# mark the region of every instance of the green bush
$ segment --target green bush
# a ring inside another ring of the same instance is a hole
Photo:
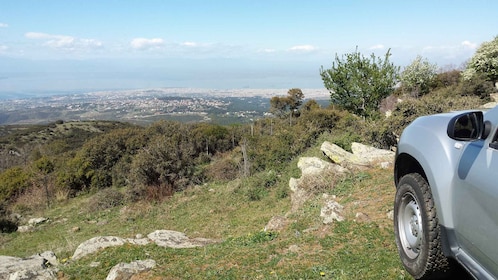
[[[0,203],[9,200],[24,190],[30,187],[30,181],[31,175],[20,167],[14,167],[6,170],[0,173]]]

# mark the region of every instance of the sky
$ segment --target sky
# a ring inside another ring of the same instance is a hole
[[[23,0],[0,0],[0,95],[42,94],[100,90],[164,87],[184,87],[226,89],[237,88],[324,88],[319,72],[321,67],[330,68],[335,58],[357,50],[365,56],[372,54],[383,57],[390,49],[390,61],[403,69],[419,55],[443,69],[461,68],[483,42],[493,40],[498,34],[498,1],[492,0],[236,0]]]

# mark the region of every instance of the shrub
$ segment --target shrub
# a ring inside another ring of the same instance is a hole
[[[111,188],[107,188],[98,192],[97,194],[93,196],[88,205],[88,209],[91,211],[99,211],[104,210],[118,206],[124,204],[124,195],[119,191],[115,189]]]
[[[4,218],[0,218],[0,233],[9,233],[16,232],[18,228],[17,224],[9,220]]]
[[[30,186],[30,174],[24,170],[20,167],[14,167],[6,170],[0,174],[0,202],[4,201],[9,200],[14,196],[26,189]]]

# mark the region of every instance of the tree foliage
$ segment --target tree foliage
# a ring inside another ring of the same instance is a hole
[[[282,96],[275,96],[271,98],[270,103],[270,112],[278,116],[283,116],[289,109],[292,115],[294,111],[298,109],[303,103],[304,95],[301,89],[297,88],[288,89],[287,96],[280,97]]]
[[[485,75],[489,81],[494,83],[498,82],[498,35],[492,41],[488,42],[484,42],[477,50],[474,56],[469,60],[466,70],[462,73],[465,80],[470,80],[481,74]]]
[[[419,54],[413,62],[404,69],[400,76],[400,79],[403,90],[410,95],[415,97],[427,94],[430,90],[434,82],[437,72],[437,65],[430,63],[427,59],[423,59]]]
[[[320,74],[325,86],[330,91],[331,102],[355,114],[366,117],[371,117],[377,114],[380,102],[384,98],[393,93],[398,77],[399,68],[389,62],[390,51],[386,52],[384,59],[377,57],[372,53],[370,57],[364,57],[356,48],[355,52],[346,54],[340,57],[336,54],[335,61],[330,69],[325,69],[321,67]]]
[[[11,198],[26,189],[30,186],[30,174],[20,167],[14,167],[6,170],[0,173],[0,203]]]

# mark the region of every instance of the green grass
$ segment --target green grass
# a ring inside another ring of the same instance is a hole
[[[288,225],[280,232],[264,232],[263,228],[273,216],[284,215],[290,211],[290,196],[281,195],[289,180],[284,175],[253,200],[246,190],[251,180],[238,180],[223,184],[204,185],[189,189],[161,202],[142,202],[95,212],[88,208],[92,200],[92,195],[76,198],[64,204],[36,214],[51,218],[50,223],[38,226],[36,232],[6,234],[0,235],[0,254],[23,257],[51,249],[64,264],[60,267],[65,279],[104,279],[112,267],[118,263],[138,260],[153,259],[157,262],[156,268],[142,275],[142,279],[411,279],[401,266],[395,246],[391,220],[387,219],[387,213],[392,207],[394,188],[392,184],[392,172],[388,170],[371,170],[336,180],[326,192],[336,195],[338,200],[345,208],[346,221],[323,226],[319,216],[322,198],[321,194],[310,200],[298,211],[288,215]],[[184,249],[161,248],[153,244],[145,246],[128,245],[106,249],[74,262],[69,258],[80,243],[95,236],[112,235],[123,237],[134,237],[138,234],[145,235],[159,229],[174,230],[184,232],[190,237],[202,237],[220,240],[220,242],[202,248]],[[368,214],[368,221],[354,221],[356,212]],[[79,227],[80,231],[72,232],[73,227]],[[98,262],[94,268],[89,265]]]

